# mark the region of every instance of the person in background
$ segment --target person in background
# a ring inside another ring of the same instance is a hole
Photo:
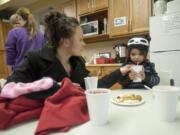
[[[9,31],[6,43],[5,42],[6,56],[6,61],[12,70],[12,72],[16,71],[20,66],[22,63],[24,59],[24,56],[27,52],[37,50],[41,48],[44,44],[44,37],[42,33],[36,30],[35,25],[35,20],[32,14],[29,9],[25,8],[19,8],[16,13],[19,17],[18,16],[19,23],[21,27],[16,27]]]
[[[51,11],[45,17],[45,23],[46,29],[45,34],[47,38],[46,39],[48,44],[40,50],[34,52],[30,52],[26,55],[23,63],[19,69],[7,78],[6,85],[10,82],[20,82],[27,83],[35,81],[40,79],[44,77],[48,77],[53,78],[54,82],[53,86],[49,89],[45,91],[33,92],[25,96],[32,99],[44,99],[52,95],[60,88],[60,84],[63,79],[67,77],[77,86],[82,86],[80,87],[85,88],[85,84],[84,79],[85,77],[89,76],[89,72],[86,68],[84,59],[80,56],[83,50],[85,45],[83,38],[83,33],[80,25],[76,18],[66,16],[65,14],[55,11]],[[109,88],[115,83],[119,81],[121,74],[120,70],[118,69],[110,74],[98,80],[98,87],[103,88]]]
[[[11,25],[15,28],[16,27],[20,27],[21,26],[19,20],[20,20],[20,16],[18,14],[14,14],[10,16],[9,21]]]
[[[140,37],[133,37],[135,38],[131,38],[128,42],[128,54],[126,62],[124,66],[120,68],[122,74],[122,78],[120,81],[124,88],[144,88],[144,85],[146,85],[150,87],[152,87],[160,83],[160,79],[155,69],[155,64],[151,62],[147,59],[147,56],[149,48],[149,42],[146,38]],[[137,73],[132,67],[136,65],[141,65],[143,66],[142,71],[139,72],[141,73]],[[134,82],[134,80],[138,77],[140,77],[141,81],[139,82]]]

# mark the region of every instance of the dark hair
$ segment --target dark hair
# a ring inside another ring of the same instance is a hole
[[[72,37],[75,32],[75,28],[80,25],[77,19],[75,18],[66,16],[64,13],[61,13],[57,11],[51,11],[46,15],[44,20],[46,28],[45,33],[45,35],[49,43],[53,46],[55,50],[58,48],[59,44],[58,44],[61,39],[68,38]]]
[[[148,34],[143,37],[148,40],[149,44],[151,40],[151,36]]]

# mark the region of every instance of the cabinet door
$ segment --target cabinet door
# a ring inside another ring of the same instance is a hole
[[[129,30],[129,18],[130,12],[129,14],[130,9],[130,5],[129,0],[109,0],[109,32],[111,36],[122,35],[128,34]]]
[[[93,11],[103,9],[108,7],[108,0],[92,0],[92,7]]]
[[[0,78],[4,78],[8,76],[9,74],[6,62],[5,56],[6,56],[5,52],[5,48],[4,47],[7,37],[9,31],[12,27],[8,22],[4,22],[0,21],[0,59],[1,57],[0,64]]]
[[[99,67],[94,67],[93,65],[92,67],[90,66],[85,67],[90,71],[90,76],[100,76],[101,77],[102,76],[102,72],[101,67],[97,66]]]
[[[130,26],[130,31],[133,33],[141,32],[145,32],[149,30],[149,18],[151,15],[151,7],[152,1],[150,0],[130,0],[130,13],[131,18],[130,23],[131,21]]]
[[[0,21],[0,50],[5,50],[4,45],[6,41],[9,30],[13,27],[7,22]]]
[[[92,1],[90,0],[77,0],[77,9],[78,15],[84,14],[90,12],[90,11],[92,7]]]
[[[62,11],[68,16],[77,18],[76,17],[76,1],[75,0],[71,0],[62,4]]]
[[[0,65],[0,78],[6,78],[8,75],[8,69],[6,63],[5,55],[5,51],[0,50],[0,59],[1,57],[0,63],[1,67]]]

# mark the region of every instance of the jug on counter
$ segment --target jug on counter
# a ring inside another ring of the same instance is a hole
[[[116,57],[115,58],[117,63],[124,63],[126,59],[127,51],[127,45],[122,43],[116,45],[112,48],[116,50],[115,51]]]

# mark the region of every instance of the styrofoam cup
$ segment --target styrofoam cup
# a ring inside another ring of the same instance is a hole
[[[98,77],[94,76],[95,77],[88,77],[84,78],[86,90],[89,89],[96,89],[98,84]]]
[[[153,87],[154,99],[154,107],[155,111],[154,112],[158,119],[169,122],[172,121],[174,121],[176,118],[176,111],[178,99],[178,93],[180,92],[180,88],[179,87],[164,85],[161,85]]]
[[[99,88],[95,89],[89,89],[85,91],[86,96],[87,100],[88,107],[90,119],[91,124],[101,126],[99,125],[103,125],[107,123],[108,121],[109,102],[110,100],[110,91],[111,90],[102,88]]]

